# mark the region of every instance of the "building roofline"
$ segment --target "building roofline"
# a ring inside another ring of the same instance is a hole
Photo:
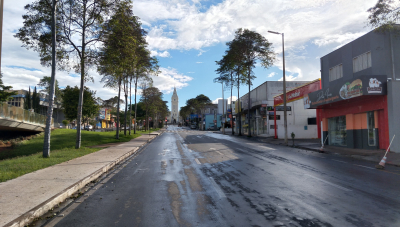
[[[308,83],[304,84],[300,86],[287,91],[285,92],[287,93],[300,88],[308,85],[313,83],[317,81],[319,81],[322,79],[320,78],[317,79],[312,81]],[[280,94],[273,97],[273,98],[277,97],[283,94],[283,93]]]

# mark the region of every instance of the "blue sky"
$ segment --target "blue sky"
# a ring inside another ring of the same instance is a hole
[[[278,58],[274,66],[268,69],[257,67],[254,71],[256,78],[253,82],[255,87],[268,80],[275,81],[282,79],[281,42],[281,36],[266,32],[271,30],[285,33],[286,79],[291,80],[311,81],[319,77],[319,58],[341,46],[361,36],[371,30],[365,25],[368,16],[367,9],[375,4],[377,0],[223,0],[133,0],[133,12],[141,19],[143,26],[148,32],[147,40],[153,55],[158,57],[162,73],[154,81],[154,86],[158,87],[164,94],[164,99],[169,102],[175,85],[180,99],[179,106],[184,106],[186,100],[201,94],[207,95],[212,101],[222,97],[221,85],[212,82],[215,77],[216,61],[221,59],[226,49],[225,43],[231,40],[236,29],[241,27],[253,30],[264,36],[272,43]],[[11,85],[16,89],[26,89],[30,86],[36,85],[43,76],[50,76],[50,68],[41,67],[37,53],[22,47],[20,42],[12,36],[22,25],[23,7],[34,0],[19,0],[12,3],[6,1],[4,7],[4,17],[2,63],[3,80],[7,85]],[[85,84],[90,88],[97,91],[97,96],[106,99],[116,95],[116,91],[105,88],[100,82],[101,78],[93,68],[90,72],[96,82]],[[57,78],[62,88],[67,85],[74,86],[79,84],[79,75],[73,72],[57,72]],[[243,86],[240,90],[240,95],[245,94],[249,89]],[[230,96],[230,91],[226,90],[225,97]],[[234,89],[235,99],[238,91]]]

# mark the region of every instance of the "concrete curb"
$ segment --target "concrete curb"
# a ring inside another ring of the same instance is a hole
[[[107,172],[119,163],[123,161],[138,151],[142,147],[151,141],[158,136],[163,134],[164,131],[160,131],[160,133],[154,137],[148,139],[146,143],[138,147],[136,147],[118,158],[92,173],[82,179],[46,201],[33,208],[24,214],[3,226],[6,227],[23,227],[31,223],[34,219],[39,217],[43,215],[58,204],[62,202],[83,187],[92,181],[96,180],[98,178],[103,174]]]

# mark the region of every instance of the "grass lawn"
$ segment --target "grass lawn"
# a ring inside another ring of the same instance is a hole
[[[109,132],[100,132],[82,131],[81,138],[81,148],[75,150],[76,130],[68,129],[58,129],[51,132],[51,149],[50,158],[43,158],[42,153],[44,136],[39,136],[28,141],[23,141],[22,144],[9,151],[4,151],[0,152],[0,182],[3,182],[31,172],[73,159],[99,150],[103,148],[87,148],[90,146],[98,145],[107,143],[126,142],[149,132],[136,132],[138,133],[125,136],[120,132],[120,139],[115,139],[115,131]]]

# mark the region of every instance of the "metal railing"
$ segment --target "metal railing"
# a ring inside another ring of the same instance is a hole
[[[27,123],[39,125],[44,127],[46,123],[46,116],[26,110],[20,107],[17,107],[9,104],[5,102],[0,102],[0,118],[5,118]],[[54,122],[52,118],[52,126]]]

